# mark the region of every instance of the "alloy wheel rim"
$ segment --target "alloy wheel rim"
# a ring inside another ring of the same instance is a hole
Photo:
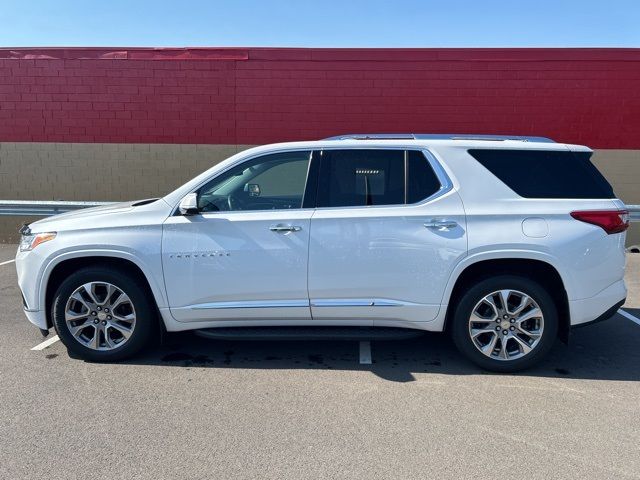
[[[83,284],[74,291],[68,299],[65,308],[65,321],[70,333],[76,341],[93,350],[106,351],[121,347],[128,341],[134,330],[136,322],[136,314],[134,306],[128,295],[118,287],[110,283],[97,281]]]
[[[518,359],[530,354],[539,345],[544,329],[544,317],[541,309],[536,301],[524,292],[511,289],[502,289],[488,294],[475,304],[469,319],[468,327],[469,334],[474,345],[482,354],[492,359],[502,361],[510,361]]]

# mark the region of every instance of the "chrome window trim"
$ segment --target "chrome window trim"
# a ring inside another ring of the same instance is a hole
[[[453,183],[440,163],[435,157],[429,149],[423,148],[419,149],[425,156],[427,160],[433,169],[441,185],[440,189],[430,196],[423,200],[409,205],[421,205],[441,196],[447,193],[453,189]]]
[[[227,168],[197,185],[190,193],[196,192],[209,182],[239,165],[263,156],[282,153],[309,152],[310,158],[310,165],[315,151],[321,152],[325,150],[391,150],[418,151],[423,153],[433,170],[441,185],[440,189],[430,196],[418,202],[410,204],[403,204],[363,206],[320,207],[270,210],[251,210],[216,212],[205,212],[211,215],[234,215],[246,213],[288,211],[322,210],[327,211],[338,209],[379,209],[404,207],[406,208],[422,206],[444,195],[453,189],[453,183],[438,160],[428,148],[420,146],[367,146],[367,145],[347,147],[338,145],[334,145],[312,148],[276,148],[247,156],[228,166]],[[177,214],[179,202],[174,207],[173,215]],[[309,169],[306,176],[308,180]],[[307,186],[305,182],[305,195]]]
[[[320,150],[394,150],[415,151],[422,152],[431,167],[440,183],[440,188],[430,196],[418,202],[409,204],[395,204],[364,206],[348,206],[326,207],[316,207],[316,210],[327,211],[337,210],[368,209],[409,208],[422,206],[444,195],[453,189],[453,183],[439,162],[435,157],[427,148],[421,147],[396,146],[382,147],[345,147],[333,146],[330,148],[323,148]]]

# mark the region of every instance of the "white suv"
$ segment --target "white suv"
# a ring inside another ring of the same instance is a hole
[[[45,332],[53,326],[68,349],[84,359],[112,362],[136,354],[160,327],[170,332],[195,329],[208,334],[230,330],[255,333],[257,327],[290,335],[292,330],[318,331],[320,326],[380,332],[399,331],[387,327],[450,332],[460,351],[481,367],[497,371],[515,371],[532,365],[547,353],[557,337],[567,342],[571,327],[610,317],[625,302],[624,245],[629,213],[591,162],[589,147],[559,144],[545,138],[430,135],[351,135],[319,141],[277,144],[253,148],[229,158],[162,198],[89,209],[48,218],[24,227],[16,262],[26,317]]]

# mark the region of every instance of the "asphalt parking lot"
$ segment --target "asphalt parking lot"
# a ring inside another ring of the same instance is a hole
[[[618,314],[609,321],[574,331],[569,348],[558,342],[547,360],[537,368],[518,375],[487,374],[462,359],[446,336],[432,334],[410,340],[371,343],[372,364],[361,364],[358,342],[230,342],[202,340],[190,334],[173,335],[166,346],[152,348],[134,361],[109,365],[93,364],[70,358],[60,341],[38,351],[30,350],[44,340],[23,315],[13,263],[1,264],[13,258],[16,246],[0,246],[0,478],[74,479],[79,478],[466,478],[640,478],[640,324]],[[640,318],[640,255],[629,255],[629,298],[624,310]]]

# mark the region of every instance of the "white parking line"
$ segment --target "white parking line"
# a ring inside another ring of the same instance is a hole
[[[30,349],[33,351],[39,351],[49,347],[60,339],[57,334],[32,348]]]
[[[639,325],[640,325],[640,319],[629,313],[621,309],[619,309],[618,312],[620,314],[626,318]]]
[[[6,265],[11,263],[15,262],[15,259],[13,259],[8,261],[2,262],[1,261],[0,266]]]
[[[369,341],[359,341],[359,364],[372,364],[371,346]]]

